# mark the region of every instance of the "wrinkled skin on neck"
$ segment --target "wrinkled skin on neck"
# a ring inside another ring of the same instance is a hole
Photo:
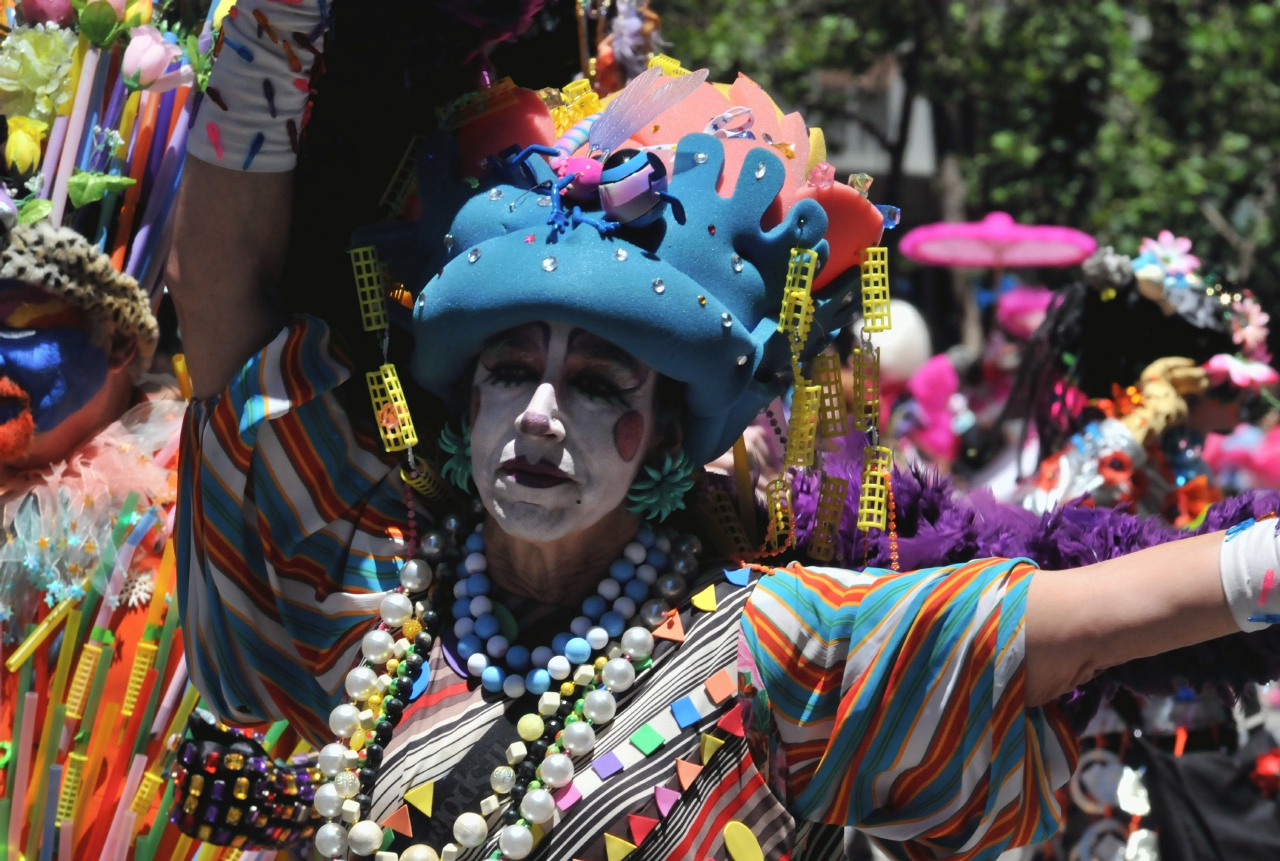
[[[473,472],[482,502],[491,516],[485,528],[491,567],[500,585],[549,602],[571,601],[584,589],[590,589],[638,528],[639,518],[624,509],[625,496],[654,438],[654,398],[658,373],[615,346],[582,329],[565,324],[540,322],[519,327],[492,338],[479,357],[473,382],[471,406],[471,444]]]

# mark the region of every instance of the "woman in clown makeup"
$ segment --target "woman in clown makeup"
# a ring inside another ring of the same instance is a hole
[[[194,721],[174,769],[177,827],[203,840],[246,848],[311,843],[322,856],[410,860],[773,861],[842,858],[846,836],[860,830],[897,858],[985,858],[1053,835],[1078,750],[1072,721],[1091,713],[1110,678],[1162,682],[1142,661],[1191,648],[1228,681],[1280,671],[1275,526],[1235,508],[1215,530],[1179,542],[1126,516],[1044,519],[963,505],[934,484],[895,474],[901,543],[880,533],[853,541],[848,499],[836,568],[797,554],[749,565],[734,536],[764,523],[701,474],[852,319],[862,253],[879,242],[885,217],[852,186],[834,183],[818,135],[743,76],[728,86],[650,70],[599,112],[563,129],[539,94],[500,82],[464,100],[414,152],[413,200],[391,220],[353,234],[349,314],[360,313],[379,359],[358,367],[325,319],[285,315],[271,297],[285,263],[301,124],[308,111],[292,48],[271,32],[323,35],[330,17],[366,15],[367,5],[240,0],[210,84],[221,100],[205,99],[195,120],[179,203],[169,281],[184,328],[196,396],[186,422],[178,520],[180,598],[191,678],[219,720],[243,726],[285,719],[316,749],[284,764],[211,719]],[[784,285],[812,264],[811,317],[785,325]],[[810,535],[821,476],[795,469],[796,519]],[[1261,656],[1245,670],[1214,665],[1221,639]],[[751,115],[749,134],[716,134],[716,118]],[[572,166],[575,157],[598,162],[598,188]]]

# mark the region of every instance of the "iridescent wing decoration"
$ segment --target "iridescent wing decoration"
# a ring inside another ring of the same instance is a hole
[[[653,67],[634,79],[628,86],[612,99],[599,119],[592,125],[589,136],[590,150],[602,152],[606,157],[627,140],[630,136],[689,95],[707,78],[708,71],[704,69],[677,77],[664,78],[661,68]]]

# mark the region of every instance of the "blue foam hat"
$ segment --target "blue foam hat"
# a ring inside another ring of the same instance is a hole
[[[791,384],[790,346],[777,327],[792,248],[812,248],[825,263],[827,216],[820,203],[802,198],[771,230],[762,230],[760,220],[781,189],[786,175],[776,151],[764,147],[749,151],[731,196],[723,198],[716,190],[724,164],[724,147],[714,136],[692,133],[679,141],[669,191],[683,205],[683,222],[673,216],[673,207],[643,229],[622,227],[607,236],[587,223],[564,231],[550,226],[551,198],[531,190],[557,179],[541,158],[529,159],[527,171],[507,169],[477,185],[456,181],[457,150],[450,135],[437,135],[423,144],[416,161],[423,214],[418,222],[381,225],[356,231],[355,245],[374,244],[397,280],[416,293],[411,325],[415,341],[411,370],[416,382],[457,409],[461,404],[459,381],[490,336],[533,321],[558,321],[581,327],[615,344],[683,386],[687,406],[683,445],[694,462],[708,462],[727,450],[758,413]],[[812,357],[852,318],[857,277],[837,279],[815,298],[815,319],[803,355]]]

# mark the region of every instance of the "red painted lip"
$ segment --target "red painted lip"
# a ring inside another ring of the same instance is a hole
[[[522,456],[502,462],[499,468],[499,472],[508,475],[518,484],[529,487],[542,488],[552,487],[572,481],[571,477],[561,470],[549,464],[542,462],[531,462]]]

